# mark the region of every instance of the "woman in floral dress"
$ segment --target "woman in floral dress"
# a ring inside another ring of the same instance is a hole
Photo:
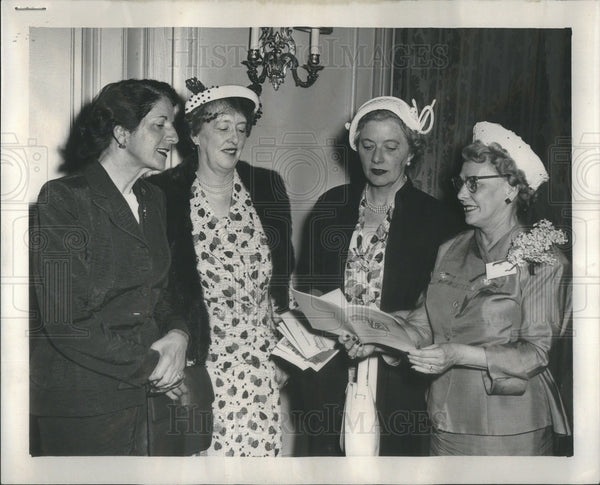
[[[370,99],[358,109],[348,128],[350,147],[358,153],[364,179],[330,189],[319,198],[307,220],[301,254],[296,272],[299,285],[306,291],[328,292],[340,287],[349,302],[378,308],[388,313],[415,308],[420,292],[426,288],[439,246],[443,241],[458,231],[458,218],[439,201],[415,187],[408,175],[423,158],[426,134],[433,128],[433,103],[420,111],[398,98],[386,96]],[[368,384],[376,400],[382,430],[379,450],[380,456],[412,456],[429,454],[429,432],[424,394],[430,381],[406,365],[390,366],[380,356],[359,363],[363,370],[368,367]],[[356,365],[340,353],[319,372],[305,371],[303,375],[303,406],[302,421],[309,455],[341,455],[339,435],[347,383],[357,376]]]
[[[281,423],[279,389],[282,373],[269,356],[277,341],[274,323],[276,313],[287,309],[290,270],[293,266],[289,201],[281,178],[272,171],[252,167],[239,159],[251,127],[260,115],[260,102],[253,90],[240,86],[224,86],[207,89],[195,78],[187,83],[193,94],[186,103],[185,111],[191,139],[196,146],[196,153],[178,166],[153,178],[166,192],[169,224],[168,230],[173,256],[170,284],[190,322],[194,336],[195,347],[189,358],[205,363],[211,377],[215,394],[213,440],[206,454],[217,456],[277,456],[281,448]]]

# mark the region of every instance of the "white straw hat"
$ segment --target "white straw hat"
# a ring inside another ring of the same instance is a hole
[[[536,155],[528,144],[519,136],[515,133],[501,126],[500,124],[483,121],[476,123],[473,129],[473,142],[478,141],[486,145],[494,142],[503,147],[514,161],[518,168],[524,172],[529,187],[535,191],[541,184],[549,179],[547,172],[540,158]]]
[[[388,96],[382,96],[370,100],[366,102],[359,108],[351,122],[345,125],[349,132],[349,142],[352,149],[357,150],[355,143],[356,130],[359,122],[364,116],[370,112],[378,110],[387,110],[397,115],[406,125],[410,129],[420,134],[426,134],[430,132],[433,127],[434,121],[434,114],[433,110],[436,100],[426,107],[419,114],[415,99],[412,100],[412,107],[400,98]]]

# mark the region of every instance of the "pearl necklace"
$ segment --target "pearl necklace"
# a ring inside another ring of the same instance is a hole
[[[386,214],[389,210],[392,205],[393,200],[385,204],[381,205],[377,205],[373,203],[368,200],[368,191],[369,189],[368,184],[365,193],[365,204],[369,210],[376,214]],[[400,187],[405,183],[407,178],[405,174],[401,179]],[[397,189],[392,192],[395,194]]]
[[[365,192],[365,201],[367,208],[371,211],[376,214],[386,214],[390,208],[392,203],[388,203],[383,205],[376,205],[370,202],[367,197],[367,195]]]
[[[209,184],[198,178],[199,183],[204,191],[213,194],[224,194],[231,191],[233,184],[233,177],[229,181],[223,184]]]

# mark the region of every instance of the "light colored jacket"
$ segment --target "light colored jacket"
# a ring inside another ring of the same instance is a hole
[[[487,370],[482,370],[456,366],[437,377],[432,383],[427,397],[429,413],[436,428],[447,432],[486,435],[512,435],[551,426],[560,434],[570,434],[570,429],[557,387],[548,368],[548,354],[555,338],[563,332],[563,315],[570,310],[570,288],[568,284],[568,262],[562,254],[556,252],[557,261],[554,265],[544,264],[535,266],[533,274],[525,267],[518,267],[515,274],[488,279],[486,275],[486,263],[505,260],[515,228],[499,240],[489,252],[482,251],[473,230],[462,233],[441,246],[426,295],[421,304],[409,317],[411,323],[429,321],[433,331],[434,343],[452,342],[483,347],[487,358]]]

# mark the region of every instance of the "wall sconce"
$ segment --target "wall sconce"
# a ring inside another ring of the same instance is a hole
[[[250,80],[256,84],[262,84],[267,77],[276,91],[284,81],[288,69],[291,70],[296,86],[311,87],[318,77],[318,72],[324,68],[320,66],[319,41],[319,34],[331,34],[333,28],[318,28],[296,27],[297,31],[310,32],[310,49],[307,63],[301,67],[307,71],[307,77],[304,82],[297,73],[299,63],[296,57],[296,44],[292,36],[294,28],[288,27],[261,27],[259,28],[251,28],[250,35],[250,43],[247,58],[243,63],[248,68],[247,72]],[[260,75],[257,69],[263,66]]]

